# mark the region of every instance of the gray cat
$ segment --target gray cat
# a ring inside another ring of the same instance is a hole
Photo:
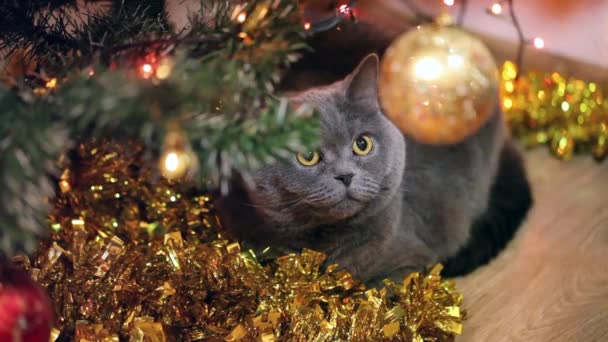
[[[366,57],[353,72],[344,79],[330,85],[311,89],[294,95],[291,102],[312,104],[321,114],[322,142],[318,151],[296,154],[292,159],[266,167],[253,176],[255,187],[245,187],[219,202],[218,206],[229,231],[258,249],[270,246],[282,253],[309,248],[327,253],[329,263],[338,263],[367,284],[376,285],[384,278],[400,279],[407,273],[460,254],[475,254],[477,246],[469,246],[474,224],[487,210],[506,140],[502,115],[498,107],[486,124],[475,134],[459,144],[441,147],[422,145],[403,135],[383,114],[378,101],[378,56],[373,54]]]

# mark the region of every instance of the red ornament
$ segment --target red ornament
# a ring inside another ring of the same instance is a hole
[[[50,338],[50,334],[52,318],[51,304],[46,292],[31,279],[28,274],[21,270],[16,269],[10,266],[0,263],[0,341],[15,342],[48,342]]]

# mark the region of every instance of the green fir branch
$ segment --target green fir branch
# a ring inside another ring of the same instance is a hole
[[[55,21],[48,36],[38,35],[27,38],[24,30],[0,33],[7,47],[29,47],[37,59],[50,61],[43,66],[59,79],[59,86],[43,96],[32,96],[30,91],[0,90],[0,183],[7,190],[0,194],[0,250],[9,255],[17,249],[31,250],[36,235],[46,230],[47,199],[54,195],[53,177],[57,177],[56,160],[75,142],[91,138],[127,140],[135,138],[143,142],[151,153],[158,158],[166,131],[172,123],[181,126],[198,158],[201,183],[227,188],[227,181],[235,170],[244,174],[306,148],[312,148],[318,140],[318,121],[314,113],[301,108],[298,112],[289,106],[287,99],[276,94],[275,85],[280,81],[282,74],[306,47],[296,0],[250,1],[240,8],[249,18],[241,24],[232,18],[234,8],[219,0],[204,0],[199,13],[191,16],[190,30],[170,33],[161,18],[147,16],[141,7],[116,7],[106,15],[90,16],[87,23],[66,34],[67,21]],[[137,74],[134,61],[149,53],[172,60],[174,66],[166,79],[144,79]],[[210,18],[205,11],[213,13],[213,23],[204,22]],[[7,13],[7,7],[0,6],[0,13]]]

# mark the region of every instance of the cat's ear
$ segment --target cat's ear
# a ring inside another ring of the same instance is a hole
[[[348,98],[355,101],[375,101],[377,104],[378,96],[378,88],[379,58],[377,54],[373,53],[365,57],[351,74],[347,77],[346,82],[347,87],[346,92]]]

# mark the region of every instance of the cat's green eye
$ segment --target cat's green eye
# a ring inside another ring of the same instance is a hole
[[[356,155],[363,156],[367,155],[372,151],[373,147],[373,143],[371,138],[367,135],[362,135],[353,141],[353,146],[352,144],[353,151]]]
[[[302,153],[298,153],[296,156],[297,161],[301,164],[308,167],[313,166],[319,163],[321,158],[319,153],[317,151],[313,151],[313,152]]]

